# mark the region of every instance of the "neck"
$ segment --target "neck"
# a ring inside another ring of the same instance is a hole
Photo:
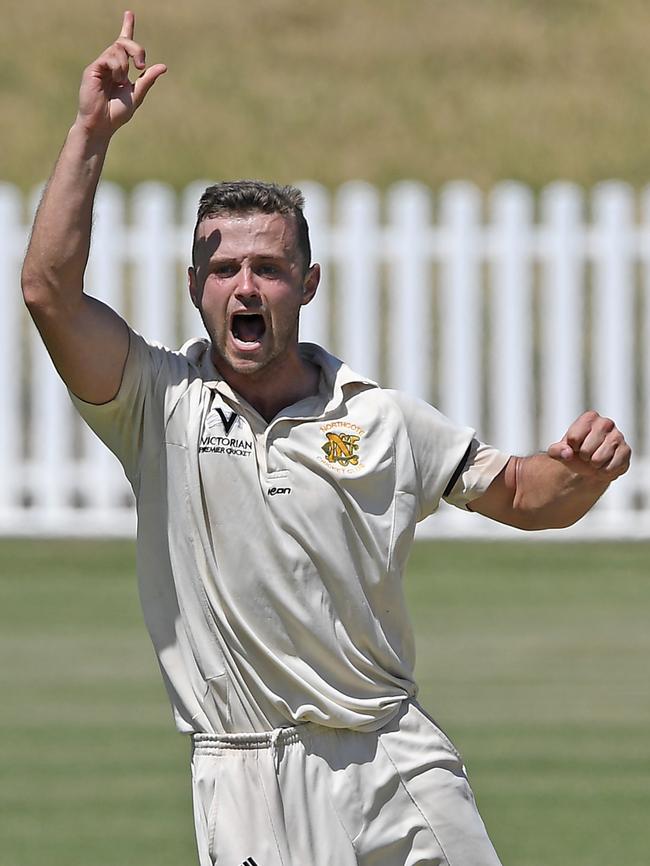
[[[225,382],[245,400],[268,422],[285,408],[317,393],[319,389],[320,367],[301,357],[297,347],[295,353],[275,359],[260,370],[252,373],[238,372],[224,362],[222,358],[216,358],[213,352],[213,362]]]

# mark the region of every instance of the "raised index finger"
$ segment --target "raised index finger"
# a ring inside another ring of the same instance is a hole
[[[123,38],[131,40],[133,39],[134,32],[135,16],[133,12],[128,10],[124,12],[122,27],[119,38]]]

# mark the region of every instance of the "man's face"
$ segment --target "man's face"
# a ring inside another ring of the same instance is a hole
[[[254,375],[278,360],[283,360],[297,350],[297,325],[300,308],[313,298],[318,284],[319,268],[315,264],[305,274],[305,265],[298,245],[294,216],[254,212],[247,214],[220,215],[203,220],[196,229],[194,267],[189,269],[189,288],[193,302],[200,312],[211,341],[213,359],[221,374],[227,378],[229,372],[246,375]]]

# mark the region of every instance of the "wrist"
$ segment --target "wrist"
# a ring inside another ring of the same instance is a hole
[[[102,158],[106,155],[113,133],[90,128],[78,114],[74,122],[69,131],[68,136],[68,142],[71,144],[76,144],[83,152],[87,157],[98,156]]]

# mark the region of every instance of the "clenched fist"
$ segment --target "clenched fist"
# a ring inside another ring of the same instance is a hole
[[[562,462],[577,474],[606,482],[610,482],[627,471],[630,464],[631,450],[623,435],[612,420],[601,416],[596,411],[587,411],[573,422],[562,439],[549,447],[547,452],[549,456]]]

